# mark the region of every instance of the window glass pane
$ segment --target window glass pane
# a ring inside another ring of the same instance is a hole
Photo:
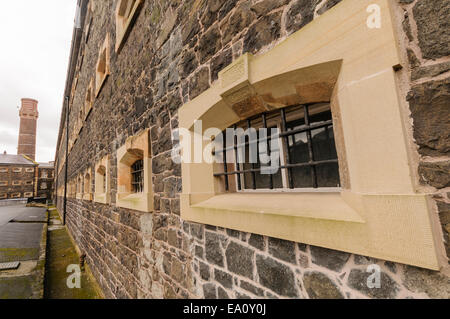
[[[307,133],[305,132],[297,134],[288,137],[289,145],[290,164],[294,164],[307,163],[311,160],[309,155]],[[313,187],[312,176],[312,168],[309,166],[302,167],[296,167],[290,170],[293,176],[294,188],[308,188]],[[286,126],[288,131],[300,129],[305,127],[305,123],[304,118],[302,118],[294,121],[288,122]]]
[[[319,187],[340,187],[340,181],[339,168],[337,163],[331,163],[329,164],[324,164],[318,165],[316,169],[317,175],[318,188]]]

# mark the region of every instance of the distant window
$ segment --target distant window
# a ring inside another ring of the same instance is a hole
[[[128,137],[124,144],[117,151],[117,189],[116,206],[150,213],[153,209],[153,201],[151,179],[151,145],[149,129],[146,129],[133,136]]]
[[[26,180],[25,185],[29,185],[27,186],[32,185],[33,185],[33,181],[27,181]]]
[[[0,168],[0,173],[7,173],[8,172],[8,168]]]
[[[8,181],[0,181],[0,186],[8,186]]]
[[[6,199],[7,198],[7,194],[3,193],[1,194],[0,195],[0,199]]]
[[[85,119],[87,118],[93,106],[94,98],[94,82],[95,81],[91,80],[87,89],[86,94],[84,108],[84,115]]]
[[[48,178],[48,172],[44,170],[43,169],[41,176],[41,178],[45,178],[44,179]]]
[[[12,195],[11,193],[11,198],[20,198],[21,197],[21,193],[13,193]]]
[[[34,172],[34,168],[26,168],[26,172],[29,173],[33,173]]]
[[[21,173],[22,172],[22,168],[13,168],[13,172],[16,173]]]
[[[107,78],[110,73],[110,56],[109,49],[110,51],[109,42],[109,35],[108,33],[100,50],[96,67],[96,76],[95,80],[96,96],[98,96]]]
[[[142,0],[119,0],[117,5],[116,12],[116,52],[119,52],[125,42],[128,35],[131,29],[132,24],[134,19],[139,11]]]
[[[28,192],[24,194],[25,199],[26,198],[30,198],[33,197],[33,193],[32,192]]]
[[[90,174],[86,174],[84,180],[84,192],[85,194],[89,194],[91,192],[90,188],[91,184],[91,181]]]
[[[78,194],[82,194],[83,187],[82,186],[82,180],[80,176],[77,181],[77,192]]]
[[[90,36],[93,20],[92,16],[89,21],[89,23],[86,29],[85,40],[86,44],[88,41]]]
[[[48,187],[47,183],[46,182],[42,182],[44,183],[41,183],[41,188],[42,190],[46,190]]]
[[[13,181],[12,184],[14,186],[20,186],[21,185],[21,181]]]

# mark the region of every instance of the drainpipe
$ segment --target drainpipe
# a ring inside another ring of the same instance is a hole
[[[69,97],[67,96],[65,97],[66,109],[66,144],[65,165],[65,169],[64,190],[64,198],[63,221],[63,225],[66,225],[67,203],[67,189],[68,169],[68,157],[69,137],[69,113],[70,115],[69,108]]]

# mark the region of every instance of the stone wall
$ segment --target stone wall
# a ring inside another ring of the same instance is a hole
[[[260,55],[337,4],[340,0],[190,0],[164,1],[146,1],[121,52],[117,55],[111,47],[111,72],[67,160],[70,181],[87,169],[93,169],[95,162],[110,154],[111,206],[73,199],[68,199],[67,224],[79,246],[87,255],[87,259],[107,298],[325,298],[360,298],[450,297],[450,285],[448,277],[440,273],[349,254],[211,226],[188,223],[180,218],[181,167],[171,161],[171,131],[178,127],[177,111],[181,105],[202,93],[217,79],[218,72],[246,51]],[[443,0],[434,1],[432,9],[426,0],[409,1],[399,0],[394,2],[397,13],[406,10],[407,18],[398,19],[399,42],[410,57],[411,71],[405,64],[402,77],[412,77],[403,83],[404,96],[408,95],[414,126],[413,133],[419,147],[421,183],[429,185],[436,193],[444,225],[448,229],[449,202],[448,197],[448,138],[441,133],[450,131],[443,115],[448,107],[448,41],[444,41],[447,19],[438,24],[437,14],[448,18],[449,5]],[[117,184],[116,150],[123,145],[127,137],[144,128],[151,128],[153,167],[154,213],[148,214],[118,208],[115,204]],[[98,52],[108,31],[115,40],[114,10],[116,1],[97,1],[94,7],[90,37],[82,43],[76,74],[78,81],[71,107],[70,127],[74,128],[76,115],[83,105],[87,87],[94,73]],[[367,266],[375,263],[382,268],[382,289],[367,289]],[[64,163],[65,146],[63,142],[58,149],[57,160]],[[57,179],[59,188],[64,184],[63,170]],[[62,211],[63,200],[60,196],[57,207]]]
[[[444,0],[432,1],[421,1],[401,0],[402,8],[404,17],[402,22],[404,34],[404,41],[410,68],[410,87],[407,97],[413,122],[413,135],[417,145],[420,158],[419,169],[420,184],[426,187],[429,191],[434,193],[443,228],[447,253],[450,257],[450,244],[449,240],[450,224],[450,130],[450,24],[450,3]]]

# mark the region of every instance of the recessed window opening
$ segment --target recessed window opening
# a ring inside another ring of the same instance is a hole
[[[143,176],[144,170],[144,165],[143,160],[138,160],[131,166],[132,186],[132,192],[135,193],[142,193],[144,190],[144,180]]]
[[[240,129],[246,132],[245,140],[238,138],[238,134],[233,135],[234,141],[227,141],[232,135],[223,134],[224,138],[221,149],[215,150],[215,156],[223,161],[223,171],[214,175],[222,180],[226,191],[285,190],[293,190],[327,188],[335,188],[340,187],[339,167],[333,128],[332,114],[328,102],[308,105],[297,105],[272,112],[264,113],[237,124],[232,128],[236,132]],[[265,163],[261,162],[262,157],[266,158]],[[253,134],[247,134],[252,131],[254,136],[250,138]]]

